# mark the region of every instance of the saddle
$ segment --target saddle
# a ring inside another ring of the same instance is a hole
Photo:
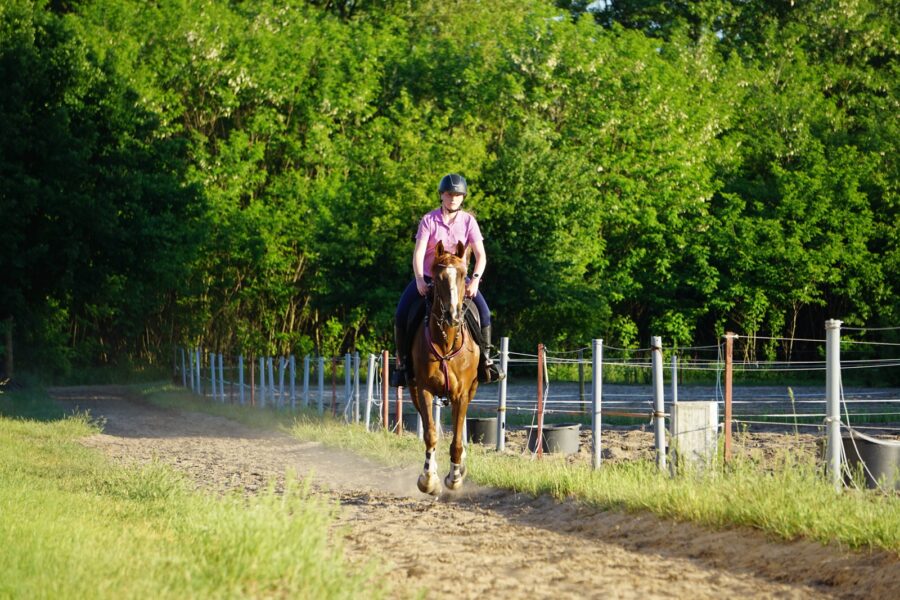
[[[406,347],[402,349],[406,359],[407,371],[411,373],[413,364],[412,347],[414,338],[425,317],[430,311],[430,296],[419,296],[413,303],[410,309],[406,325]],[[483,341],[481,333],[480,316],[472,298],[466,298],[463,303],[464,323],[468,333],[479,347],[483,347]]]

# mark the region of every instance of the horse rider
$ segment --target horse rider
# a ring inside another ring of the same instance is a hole
[[[490,357],[491,341],[491,320],[489,308],[479,288],[487,262],[483,239],[478,223],[472,214],[460,209],[468,191],[466,179],[459,174],[448,174],[441,179],[438,188],[440,199],[440,207],[424,215],[419,223],[412,260],[412,264],[415,277],[408,285],[402,295],[395,313],[395,340],[397,351],[397,361],[391,381],[392,386],[406,385],[407,375],[404,354],[407,348],[406,329],[410,310],[417,296],[426,296],[432,277],[432,268],[437,243],[442,240],[444,248],[453,248],[460,241],[474,252],[475,262],[472,277],[467,277],[465,296],[473,299],[480,317],[482,343],[480,347],[479,382],[490,383],[498,381],[504,377]]]

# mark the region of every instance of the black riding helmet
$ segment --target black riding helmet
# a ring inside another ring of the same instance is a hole
[[[462,193],[465,197],[467,194],[467,184],[465,178],[457,174],[448,174],[441,179],[438,190],[439,194],[446,192]]]

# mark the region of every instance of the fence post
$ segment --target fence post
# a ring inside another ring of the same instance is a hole
[[[336,371],[338,362],[336,357],[331,357],[332,385],[332,400],[331,404],[332,410],[332,416],[336,416],[336,409],[337,405],[336,396]]]
[[[543,366],[544,352],[544,345],[539,342],[537,352],[537,359],[538,363],[537,374],[538,378],[537,383],[537,413],[538,411],[537,428],[535,439],[537,456],[542,458],[542,435],[544,411],[543,392],[544,364]]]
[[[226,399],[226,395],[224,387],[224,361],[223,354],[219,352],[218,359],[219,387],[219,391],[222,403],[224,403]]]
[[[599,469],[601,462],[601,457],[602,439],[601,435],[602,413],[602,365],[603,343],[603,339],[593,339],[592,344],[592,462],[593,469]]]
[[[361,411],[360,400],[360,356],[358,351],[355,351],[353,357],[353,369],[354,373],[353,382],[353,395],[354,409],[353,422],[358,423],[360,422]]]
[[[388,426],[389,396],[389,354],[387,350],[382,350],[382,415],[383,429],[387,430]]]
[[[677,353],[673,352],[671,364],[671,377],[672,399],[672,412],[674,416],[674,405],[678,403],[677,359]],[[674,436],[674,417],[670,421],[670,435]]]
[[[196,352],[196,358],[195,363],[197,374],[197,394],[203,396],[202,385],[201,355],[201,349],[198,347],[195,352]]]
[[[726,332],[725,367],[724,413],[724,461],[727,465],[732,459],[732,397],[733,375],[733,341],[736,336],[733,332]]]
[[[303,398],[303,407],[308,408],[310,404],[309,400],[310,366],[311,358],[308,354],[304,356],[303,392],[302,390]]]
[[[259,394],[260,398],[259,405],[263,409],[266,405],[266,389],[265,378],[266,360],[264,356],[261,356],[259,360],[260,381],[259,386]]]
[[[500,370],[507,375],[499,383],[498,401],[497,440],[496,451],[501,452],[505,450],[506,410],[507,392],[507,383],[509,378],[508,363],[508,351],[509,337],[501,337],[500,342]]]
[[[183,387],[187,388],[187,375],[185,367],[185,353],[184,348],[180,348],[181,360],[181,365],[182,381]]]
[[[654,408],[654,431],[657,460],[657,465],[660,471],[664,471],[666,467],[665,436],[665,421],[663,375],[661,337],[653,336],[651,341],[653,374]]]
[[[256,407],[256,400],[255,396],[256,392],[255,377],[255,362],[252,355],[249,357],[250,367],[250,405]]]
[[[317,371],[318,389],[318,402],[317,406],[319,415],[324,413],[324,382],[325,360],[324,356],[319,356],[318,359]]]
[[[835,491],[841,492],[841,457],[840,406],[841,384],[840,345],[840,330],[842,321],[831,319],[826,322],[826,388],[827,410],[826,419],[828,470]]]
[[[279,357],[279,396],[277,405],[279,409],[284,408],[285,403],[284,400],[284,380],[286,363],[286,359],[283,355]]]
[[[290,389],[290,405],[293,412],[296,408],[296,371],[295,358],[293,354],[289,354],[289,367]]]
[[[239,353],[238,360],[238,367],[239,393],[239,401],[241,406],[245,405],[244,377],[244,368],[243,355]]]
[[[216,387],[217,383],[216,378],[216,357],[215,353],[211,352],[208,355],[210,367],[211,389],[211,396],[213,401],[217,400],[216,399]]]
[[[194,360],[193,352],[189,349],[187,349],[187,359],[189,370],[190,389],[193,393],[195,390]]]
[[[351,355],[349,352],[344,355],[344,382],[345,388],[344,393],[345,401],[344,414],[347,415],[348,409],[352,403],[352,360]],[[347,418],[347,422],[352,422],[352,408],[351,413]]]
[[[371,408],[374,401],[374,387],[376,363],[376,356],[370,353],[368,357],[367,380],[367,391],[365,417],[365,425],[366,431],[370,431],[371,413]]]
[[[269,356],[267,361],[268,373],[268,378],[269,398],[275,408],[279,405],[276,403],[275,392],[274,367],[273,361],[273,357]]]

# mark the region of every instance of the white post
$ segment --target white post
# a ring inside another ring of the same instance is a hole
[[[276,404],[275,391],[274,368],[274,364],[273,357],[269,356],[267,361],[268,373],[268,379],[269,397],[271,401],[273,406],[279,406]]]
[[[279,394],[277,407],[284,408],[284,380],[285,372],[286,360],[284,356],[279,356]]]
[[[672,410],[674,414],[674,405],[678,403],[677,359],[677,354],[673,352],[671,363],[671,378],[672,400]],[[670,426],[671,430],[670,435],[670,440],[674,435],[674,418],[670,420]]]
[[[184,348],[180,348],[181,358],[181,365],[182,377],[183,387],[187,388],[187,374],[185,366],[185,353]]]
[[[602,433],[601,429],[602,421],[602,387],[603,339],[593,339],[592,344],[592,445],[592,463],[593,469],[599,469],[601,463]]]
[[[374,388],[376,364],[376,357],[374,354],[370,354],[368,358],[367,379],[367,390],[365,416],[365,425],[366,431],[369,431],[370,426],[371,412],[372,405],[374,401]]]
[[[265,357],[261,356],[259,359],[259,371],[260,375],[259,380],[259,407],[263,409],[266,405],[266,395],[265,372],[265,368],[266,364]]]
[[[831,319],[826,322],[826,397],[827,409],[826,413],[827,469],[835,490],[841,491],[841,457],[840,406],[841,384],[840,345],[840,329],[842,321]]]
[[[654,430],[657,459],[657,467],[664,472],[666,468],[664,398],[661,337],[653,336],[651,340],[653,375],[654,409]]]
[[[353,357],[353,367],[354,375],[353,379],[354,383],[353,388],[354,415],[353,415],[355,423],[359,423],[360,419],[360,356],[358,351],[355,351]]]
[[[352,370],[351,363],[352,359],[350,353],[346,353],[344,359],[344,380],[345,390],[344,388],[345,406],[344,413],[347,414],[347,408],[352,404],[352,386],[351,382],[352,374]],[[348,415],[347,420],[352,423],[352,416]]]
[[[319,356],[317,369],[318,387],[318,404],[317,406],[319,414],[324,414],[324,385],[325,363],[325,359],[323,356]]]
[[[296,408],[296,373],[295,358],[293,354],[290,354],[289,358],[290,394],[290,405],[293,412]]]
[[[201,351],[199,347],[195,349],[195,357],[196,377],[197,387],[196,391],[198,395],[203,395],[202,387],[201,368]]]
[[[302,394],[303,398],[303,407],[308,408],[310,404],[310,396],[309,398],[310,384],[311,358],[308,354],[304,356],[304,370],[302,387],[303,386]]]
[[[242,354],[238,356],[238,375],[240,400],[240,404],[242,407],[245,403],[244,388],[244,371],[243,356]]]
[[[194,378],[194,367],[193,354],[188,348],[187,353],[187,361],[189,369],[189,378],[190,388],[193,392],[195,387]]]
[[[506,411],[508,371],[508,351],[509,337],[500,337],[500,371],[507,374],[499,383],[497,417],[497,434],[496,451],[501,452],[505,450]]]
[[[215,402],[217,394],[216,389],[217,384],[216,375],[216,354],[211,351],[208,355],[210,368],[211,388],[211,399]]]
[[[226,402],[226,396],[224,388],[224,364],[223,354],[219,352],[218,357],[218,363],[219,385],[219,391],[222,403]]]

